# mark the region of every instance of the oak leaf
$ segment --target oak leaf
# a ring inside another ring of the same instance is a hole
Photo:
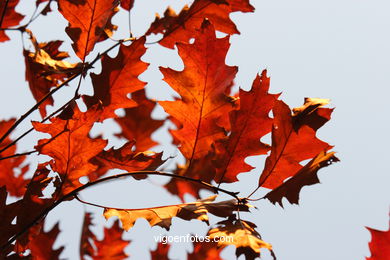
[[[272,127],[272,119],[268,116],[278,96],[268,93],[269,87],[269,79],[266,74],[265,69],[260,76],[257,76],[253,83],[252,88],[248,93],[240,88],[239,97],[239,108],[230,112],[230,123],[231,127],[230,134],[227,138],[217,142],[216,147],[216,159],[214,159],[217,169],[217,174],[214,180],[218,183],[225,182],[234,182],[238,180],[237,175],[242,172],[247,172],[254,168],[244,162],[245,158],[249,156],[266,154],[269,150],[269,145],[263,143],[259,141],[262,137],[270,132]]]
[[[328,166],[334,162],[340,161],[334,154],[334,152],[326,153],[324,150],[315,157],[289,179],[278,187],[274,189],[264,197],[268,199],[273,203],[279,203],[282,207],[282,200],[284,196],[290,203],[294,204],[298,204],[299,198],[299,193],[303,186],[319,183],[317,172],[322,168]]]
[[[272,132],[272,142],[271,153],[266,160],[264,169],[259,180],[259,186],[267,188],[273,189],[281,185],[284,181],[286,179],[299,171],[303,167],[300,162],[307,159],[311,159],[321,152],[328,150],[333,147],[327,143],[320,140],[316,137],[316,130],[307,125],[306,117],[300,118],[299,117],[300,114],[296,114],[292,116],[290,109],[283,101],[276,101],[273,111],[274,117],[274,122]],[[314,109],[311,113],[315,113]],[[295,118],[299,118],[296,122]]]
[[[151,259],[154,260],[170,260],[168,256],[168,253],[170,248],[170,244],[164,243],[166,244],[160,243],[159,244],[158,242],[157,247],[154,251],[151,251]]]
[[[214,239],[218,240],[218,246],[225,246],[232,245],[236,246],[236,256],[238,257],[243,254],[245,255],[245,259],[254,259],[260,256],[260,252],[261,248],[265,248],[271,251],[271,255],[276,259],[273,254],[272,247],[269,243],[264,242],[261,238],[260,234],[255,230],[256,225],[249,221],[239,220],[235,219],[235,215],[233,215],[226,220],[225,220],[218,223],[216,228],[209,230],[208,235],[210,239]]]
[[[67,78],[81,70],[81,63],[70,63],[63,60],[69,56],[67,52],[58,51],[63,41],[53,41],[45,43],[37,43],[32,34],[31,36],[32,42],[35,48],[35,52],[32,52],[25,50],[23,52],[25,59],[26,72],[25,73],[26,80],[29,84],[30,91],[37,102],[44,98],[49,93],[51,88],[56,86]],[[43,102],[39,108],[42,117],[46,117],[46,105],[53,105],[53,98],[50,96]]]
[[[230,13],[239,11],[244,12],[253,12],[254,8],[250,4],[248,0],[195,0],[190,7],[185,6],[178,15],[170,8],[165,11],[164,15],[161,19],[158,15],[146,34],[156,33],[163,33],[163,39],[159,41],[160,44],[169,48],[173,48],[176,42],[187,43],[195,35],[197,30],[201,28],[202,23],[206,18],[213,24],[216,30],[229,34],[238,34],[239,32],[233,22],[229,17]]]
[[[9,28],[14,26],[19,25],[20,22],[24,17],[25,16],[15,11],[16,6],[19,4],[19,0],[10,0],[8,1],[0,1],[0,14],[4,13],[4,17],[1,26],[1,28]],[[1,30],[0,31],[0,42],[8,41],[9,37],[5,34],[5,31]],[[6,7],[6,10],[3,9]]]
[[[110,23],[112,17],[118,10],[119,0],[58,0],[58,4],[59,10],[64,17],[69,23],[69,24],[65,31],[72,40],[73,42],[72,46],[77,56],[84,62],[87,55],[93,50],[95,43],[105,39],[113,34],[111,32],[117,28]]]
[[[179,44],[177,45],[180,56],[184,63],[184,71],[176,71],[169,68],[159,68],[164,75],[164,79],[182,98],[175,101],[163,101],[159,102],[166,112],[178,121],[182,126],[180,129],[171,131],[175,141],[181,144],[179,148],[183,155],[190,161],[203,157],[209,152],[210,148],[215,141],[224,137],[225,133],[223,128],[217,124],[218,119],[225,115],[227,115],[232,108],[232,103],[229,97],[224,92],[231,87],[233,80],[238,68],[225,65],[225,60],[229,45],[229,38],[227,37],[220,39],[216,39],[214,28],[209,22],[205,21],[202,26],[201,31],[196,35],[194,44]]]
[[[369,246],[371,253],[371,257],[365,259],[368,260],[388,260],[390,255],[390,228],[386,231],[382,231],[370,228],[366,228],[370,231],[372,238],[371,243],[370,241]]]
[[[248,204],[238,204],[237,200],[231,200],[219,202],[213,202],[217,196],[215,195],[208,198],[194,202],[175,205],[141,209],[121,209],[105,208],[104,213],[105,218],[108,219],[116,215],[122,223],[123,228],[127,231],[133,227],[137,219],[142,218],[146,219],[152,227],[155,226],[159,226],[168,230],[169,230],[173,216],[186,220],[198,219],[199,220],[208,223],[209,219],[207,213],[210,213],[220,217],[224,217],[229,216],[238,209],[241,211],[248,211],[249,207],[252,207]]]
[[[102,72],[99,74],[91,74],[91,77],[94,89],[94,96],[84,96],[84,100],[88,107],[101,103],[103,107],[103,112],[101,118],[101,120],[112,117],[116,117],[115,110],[121,108],[127,108],[134,107],[138,104],[128,97],[128,94],[132,93],[138,90],[143,89],[146,84],[138,79],[139,75],[143,73],[147,68],[148,64],[140,60],[147,50],[144,46],[145,38],[143,37],[133,42],[130,46],[121,45],[118,53],[115,58],[111,58],[107,54],[102,57]]]
[[[100,153],[106,145],[107,142],[101,139],[93,139],[89,137],[89,133],[93,125],[99,118],[101,110],[96,107],[91,108],[85,112],[81,112],[77,106],[73,109],[71,109],[65,114],[60,115],[64,117],[66,116],[70,118],[65,120],[59,116],[51,119],[49,124],[45,124],[37,122],[33,122],[34,128],[38,131],[50,134],[51,139],[40,139],[36,148],[40,154],[44,154],[54,158],[50,163],[52,169],[59,174],[61,181],[61,192],[63,195],[82,185],[78,179],[83,176],[87,176],[98,168],[89,161]]]
[[[25,159],[25,155],[12,158],[8,158],[0,160],[0,187],[5,185],[9,194],[13,196],[20,197],[24,195],[28,181],[25,177],[25,175],[28,170],[28,166],[21,167]],[[3,136],[8,129],[15,123],[15,119],[11,119],[6,121],[0,121],[0,136]],[[0,158],[4,158],[15,154],[17,149],[16,144],[1,153]],[[4,148],[9,145],[12,141],[10,137],[7,137],[0,145],[0,150]],[[20,172],[17,174],[18,170]]]
[[[104,174],[109,170],[114,169],[119,169],[124,170],[128,172],[146,170],[156,170],[163,162],[162,158],[162,153],[144,152],[137,152],[133,151],[134,142],[128,142],[120,148],[116,149],[112,148],[106,151],[102,151],[89,161],[98,167],[97,169],[88,175],[90,181],[94,181]],[[148,176],[144,175],[138,175],[133,177],[136,179],[144,179]]]
[[[146,151],[159,143],[157,143],[151,139],[151,135],[159,128],[164,124],[164,120],[158,120],[152,119],[151,114],[154,109],[156,105],[156,102],[148,99],[146,95],[144,90],[140,90],[132,93],[132,99],[138,104],[136,107],[130,108],[125,109],[125,116],[114,119],[120,125],[122,132],[116,136],[125,138],[130,141],[135,140],[135,152],[141,152]]]
[[[219,256],[224,247],[222,246],[218,246],[218,243],[213,241],[210,241],[206,242],[197,242],[193,243],[193,248],[194,246],[193,252],[187,255],[187,259],[190,260],[196,260],[200,259],[205,260],[221,260],[223,259]]]

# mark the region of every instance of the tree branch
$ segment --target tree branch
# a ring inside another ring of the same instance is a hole
[[[141,175],[155,175],[171,177],[193,182],[197,183],[214,191],[215,193],[222,192],[231,196],[235,198],[239,202],[243,201],[237,196],[238,192],[233,192],[214,186],[213,185],[198,179],[194,179],[189,177],[183,176],[178,175],[171,173],[156,171],[136,171],[134,172],[129,172],[106,177],[95,181],[94,182],[90,182],[75,189],[69,193],[63,196],[48,207],[44,210],[31,222],[24,227],[18,232],[9,239],[5,244],[1,246],[1,252],[5,249],[30,228],[43,218],[52,210],[60,204],[65,201],[75,198],[82,202],[77,196],[78,193],[86,189],[95,185],[115,179],[132,176]],[[96,206],[95,204],[89,203],[88,204]]]

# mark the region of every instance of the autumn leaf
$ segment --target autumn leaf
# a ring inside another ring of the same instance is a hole
[[[34,98],[37,102],[43,98],[49,93],[51,88],[56,86],[67,78],[81,70],[81,63],[70,63],[63,60],[68,57],[68,53],[60,51],[59,48],[63,42],[61,41],[54,41],[41,43],[37,43],[35,39],[31,33],[31,40],[35,48],[35,52],[31,52],[27,50],[23,51],[25,59],[26,70],[25,74],[26,80],[29,84],[29,86]],[[39,108],[42,117],[46,117],[46,105],[53,105],[53,98],[50,96],[43,102]]]
[[[96,235],[92,232],[90,228],[93,224],[92,223],[92,218],[91,213],[85,213],[83,222],[82,227],[80,242],[80,259],[85,259],[86,256],[91,257],[93,257],[95,253],[94,242],[95,241],[97,240]]]
[[[132,93],[132,99],[138,104],[136,107],[130,108],[125,109],[125,117],[116,118],[115,121],[121,126],[122,132],[116,136],[125,138],[130,141],[135,140],[135,144],[136,152],[141,152],[146,151],[159,143],[152,140],[151,135],[159,128],[164,124],[164,120],[158,120],[152,119],[151,114],[154,109],[156,105],[156,102],[148,99],[146,96],[144,89]]]
[[[216,146],[217,154],[214,160],[217,167],[217,175],[215,179],[218,183],[225,182],[234,182],[238,180],[237,175],[242,172],[249,172],[253,167],[244,162],[245,158],[249,156],[266,154],[269,150],[269,146],[259,141],[262,137],[270,132],[272,127],[272,119],[268,116],[278,96],[274,95],[268,93],[269,87],[269,79],[266,74],[265,69],[260,76],[257,76],[253,83],[251,91],[247,92],[241,89],[239,93],[239,109],[230,112],[230,119],[231,131],[229,137],[217,142]]]
[[[269,243],[264,242],[261,238],[260,234],[255,230],[256,225],[249,221],[239,220],[235,219],[235,215],[232,215],[229,219],[222,221],[218,223],[216,228],[211,229],[208,233],[211,239],[216,239],[218,242],[218,246],[225,246],[232,245],[236,246],[236,256],[245,255],[245,259],[254,259],[260,256],[260,251],[263,247],[271,251],[271,255],[276,259],[273,254],[272,247]]]
[[[305,186],[314,184],[319,183],[317,173],[321,168],[326,167],[335,162],[339,161],[334,152],[326,153],[324,150],[315,157],[289,179],[278,187],[274,189],[264,197],[268,199],[273,203],[279,203],[282,207],[282,200],[284,196],[290,203],[294,204],[298,204],[300,190]]]
[[[197,30],[201,28],[203,22],[206,18],[213,24],[216,30],[229,34],[238,34],[239,32],[234,23],[228,16],[233,12],[253,12],[254,8],[250,4],[248,0],[195,0],[190,7],[185,6],[178,15],[170,8],[165,11],[164,15],[161,19],[158,15],[146,34],[156,33],[163,33],[163,39],[159,41],[160,44],[169,48],[173,48],[176,42],[186,43],[195,35]]]
[[[210,242],[197,242],[193,243],[193,248],[194,246],[193,252],[188,254],[187,257],[188,260],[196,260],[200,259],[205,260],[221,260],[223,259],[219,256],[224,247],[220,246],[218,246],[218,243],[213,241],[208,241]]]
[[[208,198],[194,202],[175,205],[141,209],[120,209],[106,208],[104,211],[104,215],[107,220],[111,217],[117,216],[122,223],[123,228],[127,231],[133,227],[137,219],[142,218],[146,219],[152,227],[155,226],[159,226],[168,230],[169,230],[173,216],[186,220],[198,219],[199,220],[208,223],[209,219],[207,213],[210,213],[220,217],[225,217],[230,215],[240,207],[240,211],[248,211],[249,207],[252,207],[248,204],[238,204],[237,200],[232,200],[220,202],[213,202],[217,196],[215,195]]]
[[[7,199],[8,195],[5,185],[0,188],[0,235],[1,233],[0,240],[0,245],[4,245],[17,231],[17,226],[12,223],[17,215],[20,208],[20,201],[15,202],[7,204]],[[2,258],[13,249],[11,244],[9,247],[5,248],[0,253],[0,258]]]
[[[371,253],[371,257],[365,259],[368,260],[388,260],[390,255],[390,228],[386,231],[382,231],[370,228],[366,228],[370,231],[372,238],[370,244],[369,242],[369,246]]]
[[[113,26],[110,21],[112,17],[118,10],[119,0],[58,0],[58,4],[59,10],[64,17],[69,23],[68,27],[66,28],[66,32],[73,42],[72,46],[77,56],[84,62],[86,57],[93,49],[96,43],[107,38],[107,37],[112,35],[112,31],[116,29],[116,26]]]
[[[91,163],[97,166],[97,169],[88,175],[90,181],[94,181],[104,174],[109,170],[114,169],[119,169],[124,170],[128,172],[146,170],[156,170],[163,162],[162,158],[162,153],[144,152],[137,152],[133,151],[134,142],[128,142],[120,148],[116,149],[112,148],[106,151],[102,151],[90,160]],[[144,179],[148,176],[144,175],[138,175],[133,177],[136,179]]]
[[[259,186],[267,188],[273,189],[281,185],[284,181],[286,179],[299,171],[303,167],[300,162],[307,159],[311,159],[321,152],[326,151],[333,147],[328,144],[320,140],[316,137],[316,129],[314,129],[307,124],[306,117],[299,118],[300,113],[296,114],[293,117],[289,108],[283,101],[276,101],[273,111],[274,117],[274,122],[272,132],[272,141],[271,154],[267,157],[264,169],[259,180]],[[316,113],[315,109],[310,113]],[[295,120],[296,117],[300,120]]]
[[[159,243],[158,242],[157,247],[154,251],[151,251],[151,259],[154,260],[169,260],[168,254],[170,247],[170,245],[166,243],[167,244]]]
[[[92,259],[97,260],[120,260],[125,259],[129,256],[123,250],[128,246],[130,242],[122,239],[122,235],[123,231],[119,225],[119,221],[115,221],[111,228],[104,228],[104,236],[103,240],[95,240],[94,243],[96,247],[95,253]]]
[[[19,25],[20,22],[24,17],[25,16],[15,11],[16,6],[19,4],[19,0],[10,0],[8,1],[0,1],[0,14],[4,14],[4,18],[0,27],[3,28],[9,28],[14,26]],[[5,31],[1,30],[0,31],[0,42],[8,41],[9,37],[5,34]],[[6,10],[4,10],[5,8],[6,6]]]
[[[83,176],[87,176],[98,168],[89,161],[101,152],[106,145],[107,142],[101,139],[93,139],[89,137],[89,133],[94,123],[100,116],[101,110],[95,107],[90,109],[86,112],[81,112],[77,106],[74,109],[69,111],[70,115],[66,115],[70,118],[66,120],[57,117],[53,118],[49,124],[45,124],[37,122],[33,122],[34,128],[38,131],[50,134],[52,138],[46,139],[40,139],[36,148],[40,154],[44,154],[54,158],[50,163],[52,169],[59,174],[62,183],[61,188],[61,193],[65,195],[81,185],[79,178]]]
[[[94,96],[84,96],[84,100],[88,107],[101,103],[103,107],[103,112],[101,118],[101,120],[112,117],[116,117],[115,110],[121,108],[127,108],[134,107],[138,104],[128,97],[128,94],[132,93],[138,90],[143,89],[146,84],[138,79],[139,75],[143,73],[147,68],[148,64],[140,60],[145,53],[146,49],[144,46],[145,38],[143,37],[135,41],[130,46],[121,45],[118,53],[116,57],[112,58],[107,55],[102,56],[102,72],[99,74],[91,74],[91,77],[94,88]]]
[[[21,167],[25,159],[25,156],[18,156],[20,157],[9,158],[0,160],[0,170],[1,168],[0,177],[0,187],[5,186],[10,195],[18,197],[23,196],[24,192],[25,192],[28,181],[25,177],[26,172],[28,171],[29,167],[27,166]],[[0,136],[3,136],[8,129],[15,123],[15,119],[11,119],[6,121],[0,121]],[[0,154],[0,159],[3,158],[14,155],[17,149],[16,144],[6,150]],[[0,145],[0,150],[4,148],[9,145],[12,141],[8,136]],[[16,172],[21,171],[18,173]]]
[[[209,22],[205,21],[202,26],[201,31],[196,35],[194,44],[179,44],[177,45],[180,56],[184,63],[184,71],[176,71],[169,68],[159,68],[164,75],[164,79],[182,98],[175,101],[165,101],[159,102],[166,112],[178,121],[182,126],[180,129],[171,131],[174,138],[180,145],[179,149],[182,153],[190,162],[206,155],[215,141],[225,136],[224,129],[217,124],[219,118],[228,113],[232,108],[231,100],[225,95],[225,91],[230,88],[238,68],[225,65],[225,60],[229,45],[229,38],[227,37],[220,39],[216,39],[214,28]]]
[[[55,242],[60,231],[59,226],[59,222],[49,231],[44,233],[43,228],[38,235],[33,237],[30,241],[28,246],[31,251],[32,260],[51,259],[59,259],[60,254],[61,254],[64,247],[61,247],[57,249],[53,248]]]

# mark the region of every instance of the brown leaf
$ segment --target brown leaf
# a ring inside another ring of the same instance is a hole
[[[58,4],[59,10],[64,17],[69,23],[68,27],[66,28],[66,32],[73,42],[72,46],[77,56],[84,62],[87,55],[93,50],[95,43],[105,39],[113,33],[111,32],[117,28],[110,23],[112,17],[118,10],[119,0],[58,0]]]
[[[225,92],[231,85],[237,71],[237,67],[230,67],[225,64],[225,60],[229,45],[229,38],[217,39],[212,25],[207,21],[203,24],[201,32],[195,38],[194,44],[178,44],[178,48],[179,54],[183,60],[185,66],[183,71],[177,71],[167,68],[160,68],[165,80],[181,97],[180,100],[159,102],[166,112],[178,121],[182,126],[180,129],[171,131],[175,141],[181,144],[179,148],[182,153],[190,162],[194,159],[198,159],[206,155],[215,141],[224,137],[225,133],[223,128],[216,123],[225,114],[227,115],[232,108],[232,104]]]
[[[271,132],[272,126],[272,119],[268,116],[278,96],[274,95],[268,93],[269,87],[269,80],[264,69],[261,76],[257,76],[253,83],[251,91],[247,92],[241,89],[239,93],[239,100],[240,105],[238,109],[230,112],[230,117],[231,133],[228,137],[218,142],[216,146],[217,154],[215,161],[217,168],[217,175],[214,180],[218,183],[225,182],[234,182],[238,180],[237,175],[242,172],[247,172],[254,168],[244,162],[245,158],[249,156],[266,154],[269,150],[269,146],[259,141],[263,136]]]
[[[170,8],[165,11],[164,15],[161,19],[158,15],[146,34],[156,33],[163,33],[163,39],[159,43],[164,46],[172,49],[177,42],[188,43],[189,39],[193,38],[197,30],[201,28],[202,23],[206,18],[213,24],[216,30],[229,34],[235,34],[239,33],[234,23],[229,17],[230,13],[239,11],[244,12],[253,12],[254,8],[250,4],[248,0],[195,0],[190,7],[185,6],[178,15]]]
[[[283,101],[277,101],[273,109],[274,119],[274,123],[272,131],[272,142],[271,153],[266,160],[265,167],[259,180],[259,186],[267,188],[273,189],[283,184],[284,180],[296,173],[303,167],[300,162],[304,160],[313,158],[322,151],[326,151],[332,148],[329,144],[320,140],[316,136],[316,131],[305,123],[305,117],[301,118],[299,125],[293,120],[298,117],[296,115],[293,117],[289,108]],[[299,128],[293,127],[298,125]]]
[[[144,90],[140,90],[132,93],[132,99],[139,105],[132,108],[125,109],[125,116],[120,118],[116,118],[115,121],[119,124],[122,129],[121,133],[116,135],[119,137],[123,137],[130,141],[135,140],[136,142],[135,147],[137,152],[141,152],[146,151],[159,143],[157,143],[151,139],[151,135],[159,128],[164,124],[164,120],[156,120],[151,118],[151,114],[154,109],[156,105],[156,102],[148,99],[147,98]]]
[[[284,196],[288,201],[293,204],[298,204],[300,190],[305,186],[314,184],[319,183],[317,173],[321,168],[326,167],[335,162],[339,161],[334,152],[326,153],[324,150],[315,157],[289,179],[278,187],[274,189],[264,197],[268,199],[273,203],[279,203],[282,207],[282,200]]]
[[[173,216],[186,220],[198,219],[199,220],[208,223],[208,212],[217,216],[225,217],[230,215],[240,207],[240,211],[248,211],[250,205],[248,204],[238,206],[237,200],[232,200],[214,203],[213,202],[217,196],[215,195],[208,198],[194,202],[175,205],[141,209],[121,209],[105,208],[104,215],[106,219],[115,216],[117,216],[122,223],[123,228],[127,231],[133,227],[137,219],[142,218],[146,219],[152,227],[155,226],[159,226],[168,230],[169,230]]]
[[[146,49],[144,46],[145,38],[143,37],[133,42],[130,46],[121,45],[118,54],[115,58],[111,58],[107,54],[102,57],[102,72],[99,74],[91,74],[91,77],[94,88],[94,96],[84,96],[84,100],[88,107],[101,103],[103,107],[103,112],[101,116],[101,120],[113,117],[117,117],[114,113],[116,109],[123,108],[129,108],[134,107],[138,104],[128,97],[128,94],[132,93],[138,90],[143,89],[146,84],[138,79],[139,75],[143,73],[149,65],[141,60],[141,58],[145,53]]]
[[[245,259],[254,259],[260,256],[260,252],[261,248],[265,248],[271,251],[271,253],[275,259],[276,259],[272,251],[272,246],[268,243],[264,242],[261,238],[260,234],[255,230],[256,225],[248,221],[238,220],[233,216],[226,220],[219,222],[216,228],[211,229],[208,233],[211,239],[215,239],[219,240],[218,246],[225,246],[232,245],[236,246],[236,256],[238,257],[243,254],[245,255]]]
[[[82,227],[80,242],[80,259],[85,259],[85,256],[92,257],[94,256],[95,252],[94,243],[97,239],[95,235],[90,229],[90,228],[93,224],[92,223],[92,218],[91,213],[86,212],[84,216],[84,219]]]
[[[31,33],[31,39],[36,50],[32,52],[25,50],[23,52],[25,59],[26,71],[25,76],[34,99],[38,102],[49,93],[51,88],[56,86],[73,74],[79,72],[81,69],[81,63],[71,63],[62,60],[68,57],[68,53],[59,51],[62,41],[53,41],[46,43],[37,43],[33,35]],[[53,97],[48,97],[39,108],[42,117],[46,117],[46,105],[53,105]]]

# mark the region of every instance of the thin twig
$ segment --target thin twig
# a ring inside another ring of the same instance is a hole
[[[28,155],[30,155],[30,154],[38,152],[37,150],[35,150],[31,151],[22,153],[14,154],[10,156],[2,157],[0,157],[0,161],[3,160],[10,159],[16,157]]]
[[[213,185],[203,181],[184,176],[182,176],[171,173],[155,171],[136,171],[134,172],[129,172],[106,177],[95,181],[94,182],[90,182],[75,189],[69,193],[63,196],[56,201],[44,210],[29,223],[18,232],[14,235],[3,245],[1,247],[0,251],[2,251],[10,245],[19,237],[23,234],[50,212],[52,210],[60,204],[73,198],[77,198],[77,194],[82,191],[90,187],[94,186],[98,184],[112,180],[130,176],[143,175],[155,175],[164,176],[182,179],[188,181],[194,182],[213,190],[217,193],[222,192],[231,196],[240,201],[240,198],[237,196],[238,192],[233,192],[214,186]]]

